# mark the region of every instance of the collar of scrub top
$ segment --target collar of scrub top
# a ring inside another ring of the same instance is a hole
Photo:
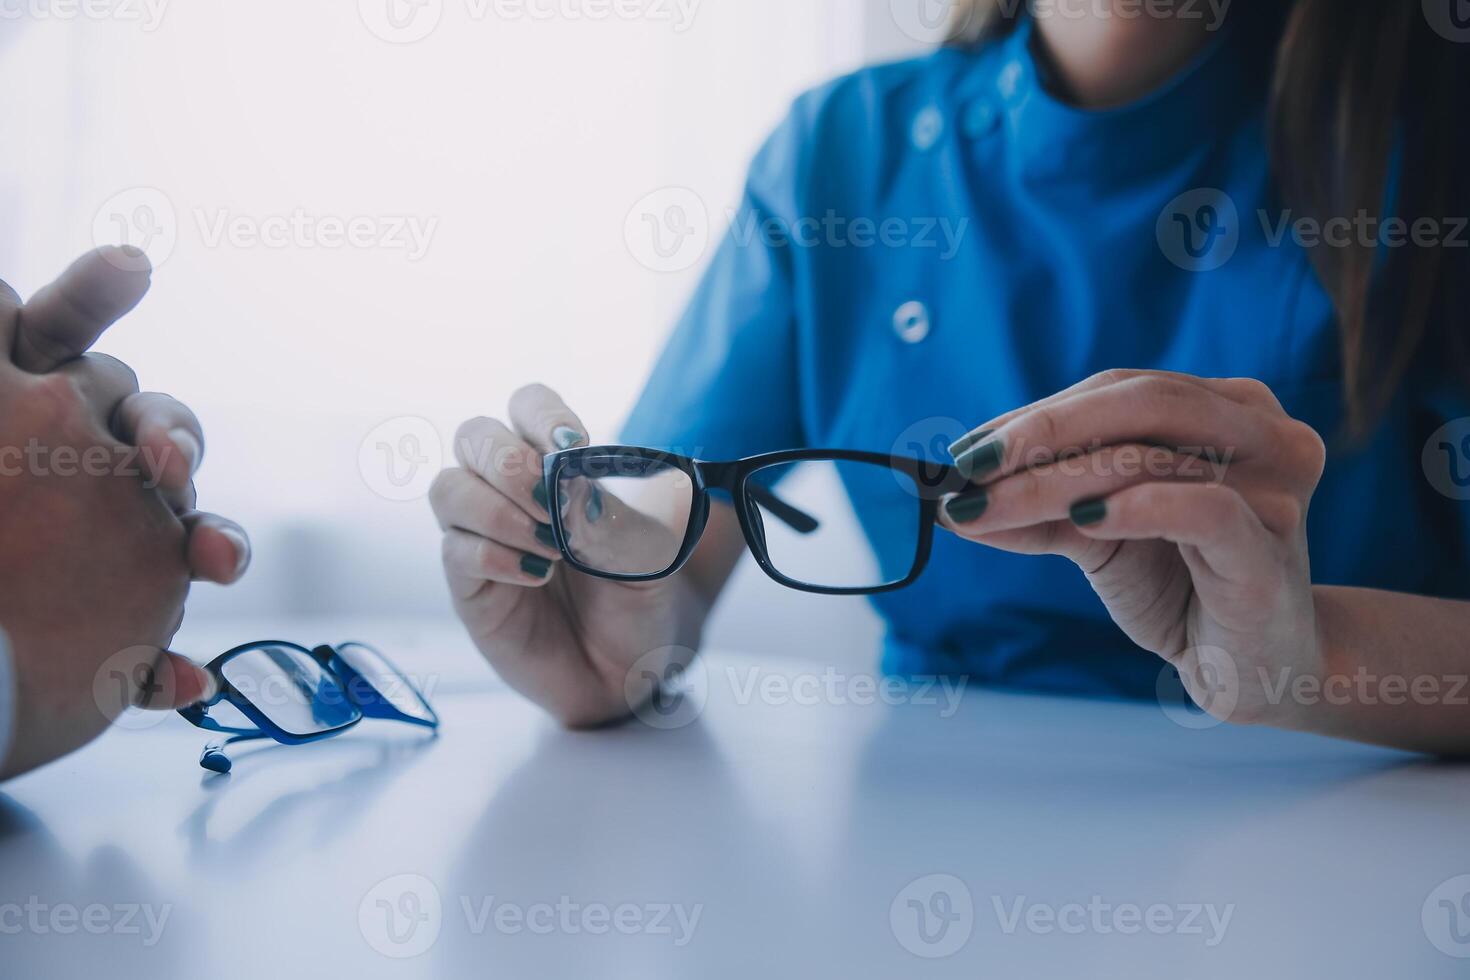
[[[1044,53],[1037,53],[1034,18],[1029,14],[1018,17],[1013,29],[993,47],[994,57],[984,59],[985,69],[964,79],[955,95],[963,108],[957,123],[967,138],[980,141],[1001,130],[1027,176],[1092,184],[1101,181],[1114,188],[1118,179],[1170,171],[1204,143],[1231,129],[1245,113],[1260,109],[1269,84],[1270,65],[1285,16],[1282,10],[1263,9],[1235,12],[1218,28],[1217,35],[1167,82],[1131,103],[1107,109],[1082,109],[1057,94]]]
[[[233,767],[225,749],[238,742],[271,739],[286,745],[304,744],[336,736],[354,727],[365,718],[391,720],[426,728],[437,733],[440,722],[436,711],[416,686],[410,685],[430,717],[424,720],[402,712],[367,678],[357,671],[330,645],[319,645],[307,651],[343,688],[347,698],[357,710],[355,716],[336,728],[304,736],[289,733],[275,724],[229,684],[221,670],[224,663],[234,656],[247,650],[271,646],[282,646],[305,651],[301,645],[287,641],[263,640],[240,645],[225,652],[204,667],[217,681],[218,692],[212,699],[179,709],[179,714],[198,728],[219,733],[223,736],[207,743],[201,752],[200,767],[219,773],[229,773]],[[209,708],[222,702],[229,703],[254,724],[255,728],[228,726],[209,716]],[[356,644],[365,647],[389,664],[407,682],[407,677],[381,653],[366,644]],[[362,697],[364,690],[372,692],[372,697]]]

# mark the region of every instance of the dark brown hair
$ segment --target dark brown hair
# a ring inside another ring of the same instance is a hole
[[[1333,303],[1337,315],[1348,435],[1365,435],[1413,369],[1430,358],[1462,384],[1470,375],[1464,325],[1470,270],[1470,248],[1459,222],[1470,218],[1465,187],[1470,180],[1470,119],[1466,110],[1470,43],[1456,43],[1434,30],[1421,3],[1408,0],[1294,0],[1276,51],[1269,112],[1273,165],[1284,204],[1296,214],[1323,222],[1335,217],[1398,217],[1410,227],[1424,218],[1434,222],[1436,240],[1382,250],[1375,243],[1355,240],[1346,247],[1321,245],[1308,250],[1317,275]],[[971,45],[1007,30],[1025,5],[1017,0],[959,0],[950,43]],[[1388,187],[1397,154],[1398,188]],[[1459,246],[1438,239],[1458,233]]]

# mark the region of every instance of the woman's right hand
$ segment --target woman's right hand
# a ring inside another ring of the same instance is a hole
[[[555,392],[533,384],[515,392],[509,404],[509,424],[483,417],[464,422],[455,437],[456,466],[438,476],[429,496],[443,533],[442,558],[455,609],[483,654],[506,682],[570,726],[588,727],[626,716],[647,700],[670,671],[682,669],[692,656],[709,600],[682,574],[653,582],[625,583],[583,575],[565,566],[552,539],[542,482],[543,454],[587,443],[586,428]]]

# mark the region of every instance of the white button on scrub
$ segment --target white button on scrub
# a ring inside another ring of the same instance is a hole
[[[944,131],[944,118],[939,109],[929,105],[917,114],[912,125],[911,136],[914,146],[921,151],[926,151],[933,147]]]
[[[906,343],[916,344],[922,341],[929,335],[931,327],[929,312],[923,302],[911,301],[900,306],[894,314],[893,327],[898,337]]]
[[[997,79],[997,87],[1003,98],[1007,100],[1012,100],[1016,97],[1024,68],[1019,62],[1011,61],[1003,68]]]

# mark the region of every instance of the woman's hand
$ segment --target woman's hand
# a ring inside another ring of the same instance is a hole
[[[1323,669],[1305,531],[1306,515],[1325,463],[1325,445],[1314,429],[1289,417],[1266,385],[1249,379],[1210,379],[1153,371],[1110,371],[986,424],[954,446],[956,462],[978,486],[946,501],[940,521],[960,536],[1007,551],[1066,556],[1079,565],[1119,626],[1138,644],[1173,664],[1196,703],[1222,720],[1294,727],[1289,700],[1278,696],[1281,673],[1319,675]]]
[[[552,536],[542,479],[543,455],[587,443],[586,428],[553,390],[534,384],[512,395],[508,424],[482,417],[465,422],[455,437],[455,453],[460,466],[440,473],[431,491],[431,502],[443,533],[442,558],[456,610],[478,647],[508,683],[570,726],[590,726],[623,717],[651,698],[668,673],[688,665],[717,583],[707,589],[692,585],[691,570],[655,582],[625,583],[583,575],[563,566]],[[568,528],[590,523],[618,531],[619,552],[669,536],[671,530],[602,490],[584,484],[570,488]],[[726,516],[718,513],[707,530],[739,544],[738,530],[718,531]]]

